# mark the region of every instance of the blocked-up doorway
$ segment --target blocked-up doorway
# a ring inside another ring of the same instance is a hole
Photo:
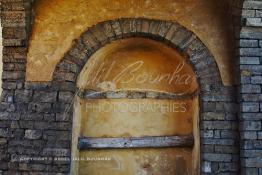
[[[198,90],[198,86],[195,75],[191,67],[187,62],[186,58],[181,55],[174,49],[168,47],[160,42],[142,38],[130,38],[115,41],[100,49],[89,59],[78,78],[77,84],[79,89],[78,96],[75,101],[73,130],[72,153],[72,158],[76,158],[72,163],[71,173],[82,175],[87,174],[96,175],[109,174],[107,175],[158,174],[172,175],[193,174],[198,174],[199,170],[199,154],[200,150],[198,121],[199,115]]]

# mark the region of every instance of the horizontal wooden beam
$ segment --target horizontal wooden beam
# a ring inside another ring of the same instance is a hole
[[[78,145],[78,150],[95,149],[115,149],[120,148],[118,149],[129,148],[153,148],[174,147],[193,147],[194,143],[194,140],[192,135],[189,135],[185,136],[151,136],[143,137],[115,138],[103,138],[83,137],[79,138]]]
[[[107,91],[101,92],[93,90],[78,90],[77,94],[78,94],[79,97],[86,99],[132,99],[169,99],[173,100],[186,99],[190,99],[196,97],[198,94],[198,90],[193,91],[195,92],[186,93],[188,92],[182,93],[173,93],[167,92],[147,91],[129,90],[111,91]]]

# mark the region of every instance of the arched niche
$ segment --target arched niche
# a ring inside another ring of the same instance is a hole
[[[199,128],[199,99],[197,93],[199,88],[195,74],[191,66],[188,62],[187,58],[174,49],[160,42],[149,39],[137,37],[115,41],[102,47],[91,56],[83,68],[77,79],[77,86],[79,91],[74,108],[75,112],[73,128],[72,157],[88,158],[97,157],[109,158],[112,160],[104,161],[76,161],[72,163],[72,173],[81,175],[86,173],[94,175],[103,174],[113,175],[122,174],[143,174],[147,173],[160,174],[164,171],[166,175],[178,174],[182,172],[189,174],[198,174],[200,161]],[[172,136],[182,137],[185,136],[192,136],[193,145],[183,145],[164,147],[160,145],[154,147],[155,141],[146,147],[140,148],[126,147],[124,150],[122,147],[111,149],[107,148],[101,149],[91,149],[79,150],[79,143],[81,138],[134,138],[156,137],[162,138]]]
[[[75,41],[70,50],[66,53],[61,61],[56,66],[51,86],[54,90],[66,93],[75,93],[77,97],[74,101],[78,100],[77,104],[80,103],[78,96],[82,98],[86,96],[93,97],[104,98],[113,92],[96,94],[97,90],[82,92],[83,88],[76,87],[77,79],[88,61],[96,52],[114,41],[130,38],[139,37],[153,40],[163,44],[177,51],[183,58],[187,64],[191,65],[197,78],[199,91],[196,92],[199,98],[199,114],[201,137],[200,147],[201,153],[201,163],[197,162],[195,167],[201,164],[201,172],[213,172],[213,169],[210,167],[212,163],[219,163],[219,161],[213,160],[210,163],[210,158],[205,155],[209,155],[209,149],[203,149],[216,141],[205,137],[204,132],[216,129],[221,130],[220,125],[212,125],[222,123],[217,119],[204,118],[205,115],[210,113],[217,114],[221,113],[214,104],[221,104],[226,105],[234,100],[234,95],[232,92],[232,88],[223,86],[216,62],[207,48],[199,39],[195,34],[177,23],[173,21],[165,21],[140,18],[122,18],[99,23],[89,28]],[[78,142],[76,133],[80,133],[80,126],[76,122],[72,127],[74,136],[72,140],[72,159],[77,156],[76,151]],[[67,109],[63,112],[75,121],[76,115],[72,115],[73,111],[81,111],[79,104],[72,108],[65,108]],[[153,94],[153,97],[164,95],[165,99],[169,94]],[[226,154],[227,149],[222,149],[218,154]],[[233,121],[227,121],[227,126],[235,123]],[[220,142],[215,144],[223,147],[224,143]],[[130,97],[132,98],[136,95],[142,94],[136,92]],[[122,91],[119,97],[126,97]],[[233,126],[228,132],[235,132]],[[171,96],[179,99],[181,95]],[[73,165],[70,170],[77,170]],[[148,93],[150,97],[152,98],[152,93]],[[237,149],[237,144],[232,146]],[[194,93],[186,95],[193,95]],[[76,161],[70,161],[73,163]]]

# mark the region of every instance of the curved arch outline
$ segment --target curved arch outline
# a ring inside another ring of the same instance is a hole
[[[67,52],[61,61],[57,65],[53,74],[53,81],[67,81],[76,82],[76,79],[79,74],[91,55],[101,48],[113,41],[133,37],[144,37],[164,43],[170,47],[177,50],[185,57],[187,62],[192,66],[198,79],[198,83],[201,85],[213,84],[222,82],[217,64],[207,48],[199,39],[195,34],[175,22],[156,20],[141,18],[122,18],[114,20],[102,22],[87,29],[75,42],[71,49]]]
[[[199,124],[203,120],[202,115],[204,102],[208,102],[211,101],[216,102],[220,92],[223,88],[222,82],[218,67],[213,57],[207,48],[194,33],[177,23],[172,21],[167,21],[139,18],[123,18],[101,22],[87,29],[74,43],[71,49],[66,53],[61,61],[57,65],[53,74],[52,86],[54,86],[59,90],[63,89],[63,83],[68,83],[73,86],[70,91],[72,92],[76,92],[76,80],[84,66],[93,53],[113,41],[133,37],[143,37],[161,42],[176,50],[183,55],[186,60],[185,61],[191,65],[197,77],[199,88],[199,100],[200,104],[199,119]],[[201,155],[206,152],[202,147],[202,140],[204,136],[200,135],[200,149]],[[200,131],[204,131],[204,128],[199,127]],[[228,101],[228,99],[222,99],[222,101]]]

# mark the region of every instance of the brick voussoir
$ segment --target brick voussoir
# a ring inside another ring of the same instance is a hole
[[[107,38],[108,38],[109,41],[111,41],[115,40],[116,35],[115,34],[111,25],[110,22],[106,21],[107,22],[101,22],[100,24],[102,28],[102,30]]]
[[[113,20],[115,21],[110,21],[111,26],[114,32],[117,39],[122,39],[123,37],[123,35],[121,27],[119,20]]]
[[[163,42],[165,44],[173,42],[174,46],[187,55],[190,62],[194,70],[199,73],[200,91],[200,103],[204,105],[203,110],[200,115],[201,125],[201,150],[205,161],[221,166],[223,172],[236,172],[235,165],[237,161],[238,148],[238,138],[236,117],[237,113],[233,111],[234,105],[227,105],[236,102],[234,95],[222,85],[217,66],[214,59],[205,46],[195,35],[175,22],[167,21],[154,20],[142,18],[125,18],[103,22],[90,28],[79,37],[57,66],[54,73],[52,82],[24,82],[24,71],[19,72],[14,70],[19,69],[23,70],[24,64],[16,64],[15,59],[23,59],[26,64],[26,47],[4,47],[5,63],[10,62],[9,64],[5,64],[4,81],[10,90],[5,90],[3,94],[4,101],[0,108],[0,120],[0,135],[4,136],[7,140],[9,153],[14,156],[15,152],[20,150],[20,155],[27,154],[38,156],[65,157],[70,157],[71,150],[70,143],[72,131],[73,106],[72,106],[76,90],[76,79],[90,56],[97,50],[113,40],[127,38],[131,36],[138,37],[140,36]],[[18,169],[22,170],[26,173],[32,171],[51,174],[51,172],[66,174],[69,172],[69,163],[64,163],[54,162],[49,164],[31,162],[20,165]],[[20,27],[17,33],[11,33],[18,24],[12,23],[9,29],[5,29],[9,39],[16,39],[14,37],[24,37],[24,28]],[[249,125],[245,124],[250,131],[258,131],[258,126]],[[12,84],[20,79],[24,85]],[[231,169],[227,168],[230,165],[235,167]],[[201,115],[203,111],[206,111],[205,115]],[[259,147],[258,143],[252,146]],[[57,163],[60,165],[58,169],[56,167]],[[5,18],[4,23],[9,22]],[[147,93],[141,95],[141,99]],[[25,18],[20,21],[24,22]],[[5,111],[7,107],[9,111]],[[202,146],[206,148],[202,150]]]
[[[132,34],[131,29],[132,31],[131,26],[132,19],[120,19],[119,21],[121,29],[122,29],[122,33],[123,37],[124,38],[132,36],[133,32]]]
[[[98,42],[102,44],[100,45],[104,45],[110,42],[109,41],[109,40],[105,33],[103,32],[104,30],[103,31],[103,26],[100,24],[97,25],[90,28],[89,29],[90,31],[97,41],[100,41]]]

